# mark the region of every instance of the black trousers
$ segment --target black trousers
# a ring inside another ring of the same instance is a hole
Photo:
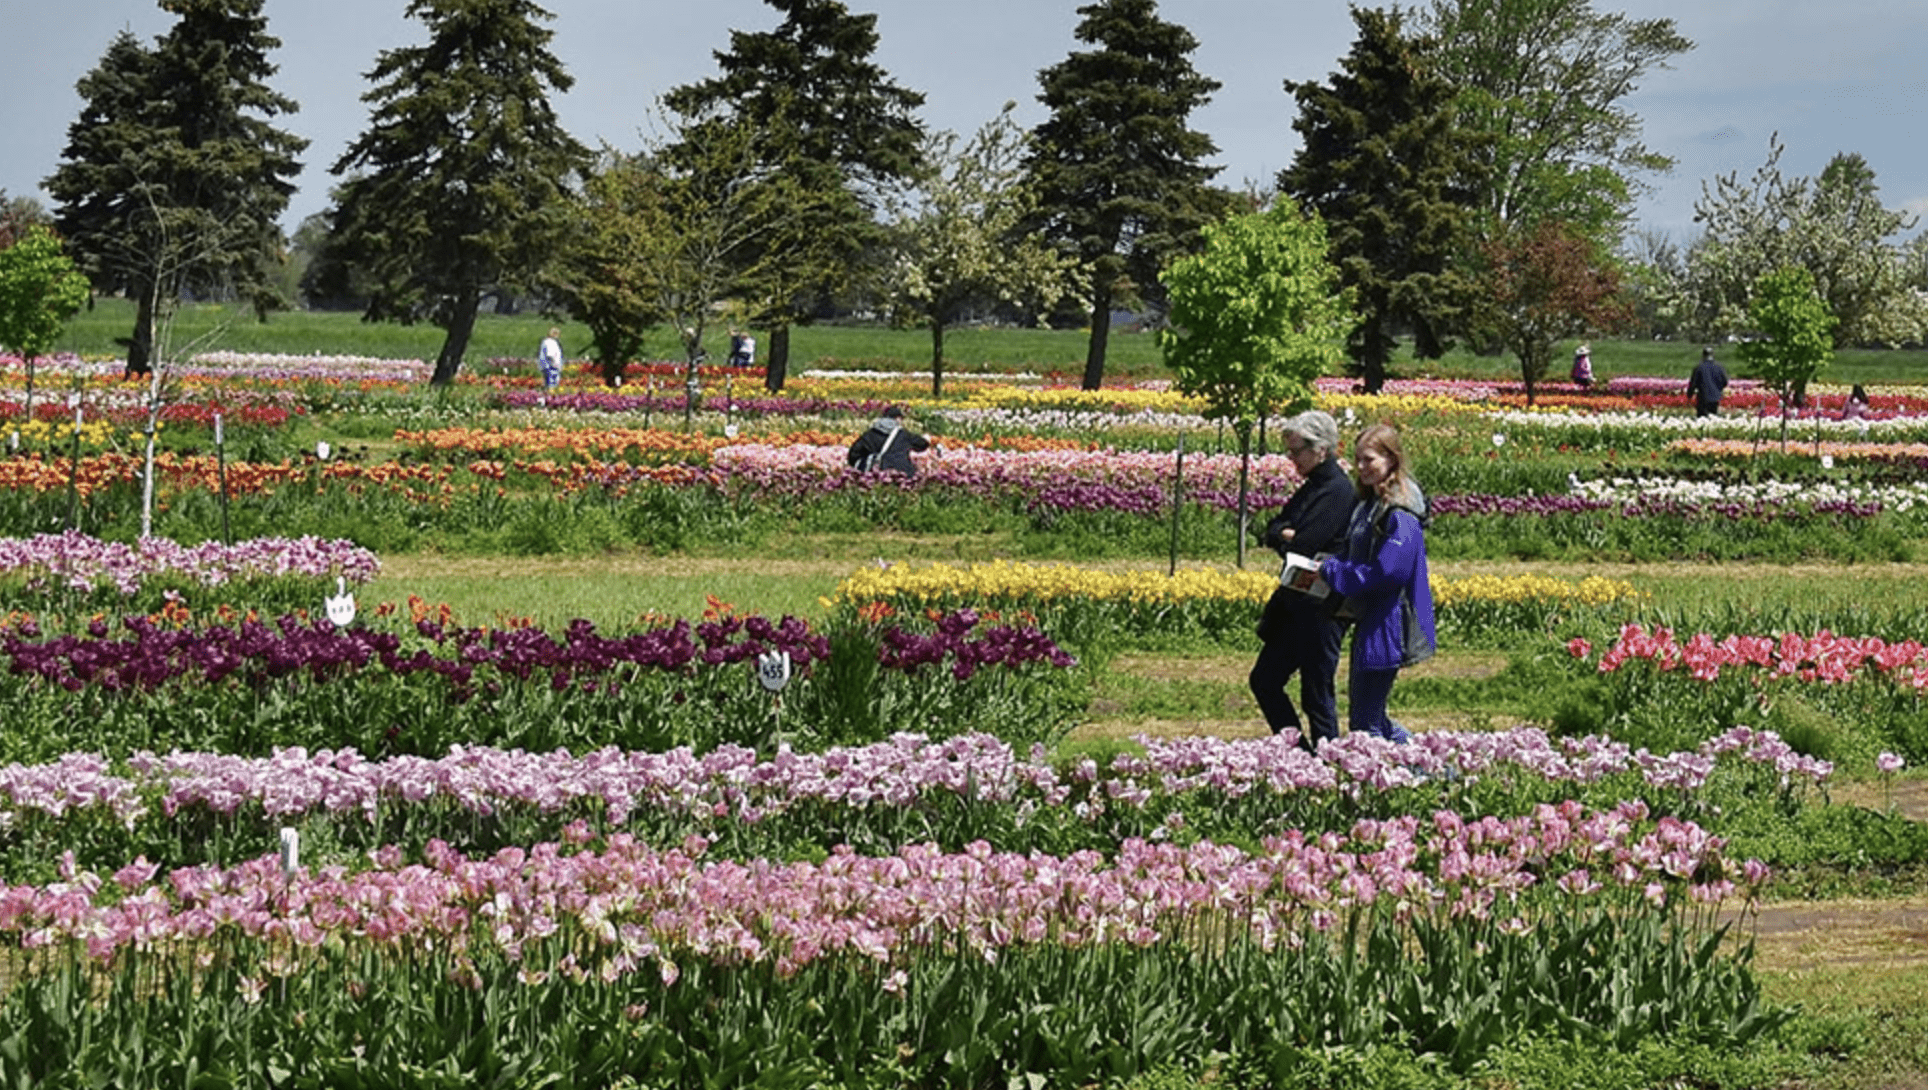
[[[1315,609],[1293,614],[1275,637],[1264,643],[1248,677],[1249,686],[1273,734],[1289,728],[1301,731],[1300,744],[1309,749],[1320,739],[1337,739],[1339,733],[1336,706],[1336,673],[1345,626],[1331,620]],[[1299,714],[1285,689],[1294,674],[1299,676],[1300,700],[1311,730],[1303,730]]]

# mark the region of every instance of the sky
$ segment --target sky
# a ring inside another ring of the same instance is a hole
[[[1595,0],[1595,10],[1669,19],[1697,46],[1668,69],[1651,72],[1624,105],[1643,120],[1645,144],[1677,161],[1670,175],[1649,177],[1634,222],[1684,243],[1694,235],[1693,204],[1718,174],[1751,178],[1779,133],[1784,175],[1813,176],[1838,152],[1859,152],[1873,168],[1884,206],[1928,213],[1928,67],[1919,54],[1928,37],[1928,3],[1914,0]],[[576,82],[552,101],[565,127],[583,143],[636,151],[652,131],[652,104],[663,91],[716,74],[715,52],[729,49],[730,30],[769,31],[780,15],[761,0],[547,0],[553,51]],[[1295,107],[1282,82],[1329,79],[1356,31],[1342,0],[1160,0],[1161,17],[1185,26],[1199,41],[1192,65],[1223,86],[1190,120],[1216,142],[1220,185],[1270,181],[1296,153]],[[1079,0],[845,0],[851,11],[876,14],[879,43],[875,58],[898,84],[927,95],[921,116],[928,128],[969,134],[1013,100],[1023,126],[1041,122],[1037,73],[1084,46],[1073,38]],[[406,0],[265,0],[269,31],[282,42],[271,87],[301,104],[275,124],[311,141],[283,227],[326,209],[331,166],[369,122],[365,75],[382,51],[424,42],[422,24],[405,17]],[[94,0],[58,5],[39,0],[0,0],[0,20],[14,45],[6,50],[10,92],[0,97],[0,191],[47,200],[39,185],[55,169],[81,102],[73,85],[97,64],[117,32],[128,30],[150,45],[173,21],[153,0]]]

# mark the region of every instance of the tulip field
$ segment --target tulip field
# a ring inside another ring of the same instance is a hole
[[[1426,495],[1441,658],[1395,685],[1392,710],[1418,729],[1408,747],[1349,735],[1312,753],[1265,733],[1242,682],[1278,559],[1241,543],[1299,484],[1273,419],[1242,453],[1234,433],[1164,381],[1087,392],[1035,374],[951,376],[942,398],[894,371],[807,370],[772,395],[755,369],[704,368],[692,399],[677,365],[633,364],[615,388],[575,364],[555,391],[512,362],[434,390],[422,361],[211,353],[169,368],[160,405],[113,360],[39,360],[30,403],[21,361],[0,365],[0,1085],[30,1087],[1451,1087],[1870,1086],[1928,1071],[1919,1003],[1820,1004],[1762,956],[1763,921],[1787,904],[1921,896],[1928,828],[1892,802],[1928,759],[1928,597],[1903,590],[1928,543],[1928,391],[1877,387],[1863,419],[1840,420],[1845,388],[1821,386],[1792,414],[1743,378],[1716,417],[1696,420],[1673,380],[1618,377],[1589,390],[1420,377],[1370,396],[1322,379],[1312,398],[1351,432],[1382,419],[1400,427]],[[621,559],[687,609],[640,608],[613,576],[553,610],[491,609],[491,591],[554,563]],[[849,441],[891,404],[936,442],[911,477],[848,468]],[[445,561],[488,565],[454,601],[425,595],[391,572]],[[776,559],[828,573],[782,604],[740,597]],[[673,561],[745,579],[648,573]],[[1918,947],[1896,981],[1928,987]]]

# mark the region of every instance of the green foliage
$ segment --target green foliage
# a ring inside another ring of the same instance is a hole
[[[1399,13],[1353,7],[1358,36],[1327,87],[1313,82],[1285,82],[1301,108],[1293,124],[1303,141],[1291,167],[1279,174],[1279,187],[1324,220],[1331,237],[1333,258],[1360,314],[1347,337],[1348,360],[1372,393],[1382,388],[1399,327],[1415,329],[1414,355],[1434,359],[1444,351],[1448,332],[1460,326],[1469,288],[1454,271],[1469,236],[1480,166],[1474,155],[1481,147],[1479,135],[1457,125],[1454,86],[1436,69],[1437,42],[1407,38]]]
[[[1353,322],[1349,294],[1338,286],[1338,273],[1330,262],[1324,224],[1304,214],[1284,199],[1265,212],[1235,217],[1204,228],[1204,250],[1173,262],[1162,278],[1169,294],[1171,328],[1159,332],[1160,346],[1182,392],[1207,400],[1206,418],[1233,423],[1245,448],[1256,419],[1310,406],[1313,380],[1344,359],[1337,338]]]
[[[1187,127],[1193,111],[1206,105],[1220,83],[1195,71],[1189,58],[1199,44],[1187,29],[1158,18],[1155,0],[1094,0],[1078,9],[1082,18],[1073,35],[1096,49],[1076,52],[1039,73],[1040,99],[1051,115],[1037,127],[1026,167],[1038,199],[1038,220],[1045,236],[1074,255],[1088,277],[1089,335],[1082,387],[1097,390],[1102,384],[1114,305],[1155,291],[1159,271],[1173,256],[1196,248],[1198,231],[1226,211],[1225,201],[1207,186],[1217,169],[1202,162],[1217,150],[1208,135]]]
[[[84,305],[88,292],[87,279],[77,271],[71,258],[66,255],[59,239],[44,225],[30,225],[20,237],[0,250],[0,346],[19,354],[28,364],[28,394],[31,398],[33,361],[51,349],[66,321]]]
[[[1618,269],[1594,243],[1563,223],[1543,220],[1527,231],[1503,231],[1482,245],[1483,287],[1476,310],[1478,323],[1516,353],[1530,405],[1550,365],[1554,343],[1594,329],[1612,329],[1623,325],[1630,314],[1622,296]]]
[[[148,50],[126,31],[117,36],[96,68],[79,82],[83,112],[69,128],[61,163],[45,184],[57,204],[56,223],[100,292],[123,292],[140,303],[127,358],[129,373],[144,373],[159,345],[156,327],[187,292],[242,300],[261,312],[280,304],[270,286],[284,240],[277,220],[286,207],[307,141],[274,127],[270,119],[299,107],[265,83],[277,68],[268,57],[281,43],[267,34],[262,0],[200,0],[166,5],[180,19]]]
[[[1784,149],[1777,136],[1771,138],[1768,158],[1746,185],[1734,173],[1718,176],[1695,205],[1696,221],[1706,225],[1706,234],[1690,248],[1678,293],[1681,312],[1689,331],[1702,339],[1750,329],[1749,311],[1757,282],[1785,267],[1799,267],[1811,274],[1813,287],[1839,323],[1831,330],[1837,347],[1918,343],[1928,325],[1928,308],[1913,290],[1918,285],[1903,247],[1891,239],[1915,226],[1915,216],[1881,207],[1871,169],[1859,154],[1837,154],[1818,179],[1784,178],[1777,164]]]
[[[1642,175],[1671,170],[1674,160],[1646,147],[1640,140],[1641,120],[1625,105],[1646,75],[1694,48],[1671,18],[1637,19],[1623,13],[1596,10],[1591,0],[1434,0],[1418,12],[1419,27],[1440,42],[1440,72],[1460,90],[1462,124],[1488,135],[1481,203],[1492,225],[1531,225],[1547,220],[1567,222],[1592,242],[1610,250],[1640,188]]]
[[[461,363],[483,294],[499,286],[530,288],[559,243],[568,207],[566,185],[588,162],[588,151],[563,130],[548,100],[549,91],[566,92],[574,82],[547,46],[554,34],[539,24],[554,17],[529,0],[497,0],[486,5],[446,0],[412,0],[407,13],[425,24],[426,44],[382,51],[369,75],[370,125],[330,167],[344,181],[335,189],[328,249],[334,267],[356,270],[373,280],[368,318],[409,323],[426,320],[447,334],[436,360],[435,383],[450,383]]]
[[[1754,374],[1776,390],[1782,402],[1781,439],[1785,451],[1790,413],[1797,393],[1824,370],[1833,357],[1832,332],[1839,322],[1815,289],[1813,276],[1803,267],[1785,266],[1756,280],[1748,310],[1749,321],[1762,338],[1742,343],[1738,351]]]
[[[767,386],[780,391],[789,365],[789,324],[807,319],[822,296],[842,291],[859,278],[863,258],[884,241],[875,217],[874,194],[911,179],[918,171],[922,125],[915,115],[925,96],[895,84],[873,58],[878,42],[875,14],[854,14],[839,0],[766,0],[785,17],[773,31],[732,31],[730,50],[715,52],[720,75],[673,89],[663,99],[666,108],[686,119],[708,118],[755,134],[752,150],[738,165],[751,173],[783,178],[802,197],[790,215],[792,226],[761,241],[754,270],[743,276],[740,287],[756,319],[775,326],[764,356]]]
[[[900,201],[887,198],[894,255],[893,267],[884,285],[884,295],[899,321],[921,323],[932,332],[932,397],[942,396],[944,333],[970,303],[992,300],[1021,306],[1038,315],[1049,313],[1067,287],[1068,264],[1034,232],[1023,230],[1035,207],[1035,197],[1023,184],[1019,161],[1027,138],[1011,119],[1011,103],[996,118],[985,124],[961,150],[950,132],[933,137],[924,148],[925,169],[919,174],[915,193]]]

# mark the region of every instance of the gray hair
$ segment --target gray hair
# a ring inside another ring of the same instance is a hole
[[[1297,436],[1311,445],[1323,456],[1330,455],[1339,448],[1339,429],[1336,421],[1330,414],[1319,410],[1310,410],[1299,414],[1288,420],[1284,426],[1286,436]]]

